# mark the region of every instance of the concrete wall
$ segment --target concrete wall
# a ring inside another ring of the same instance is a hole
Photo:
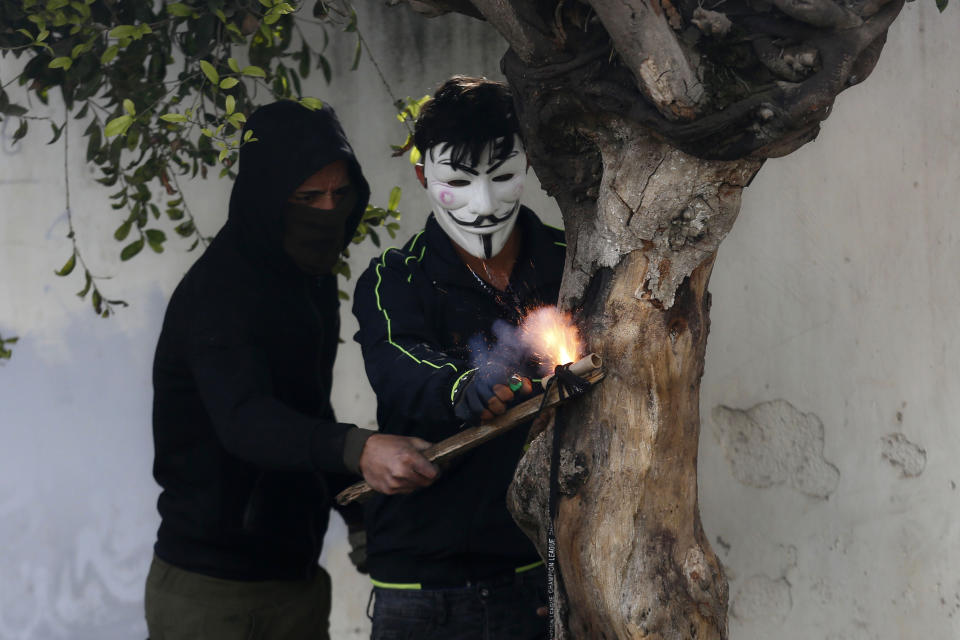
[[[960,340],[956,331],[960,302],[960,216],[960,77],[952,65],[960,56],[958,7],[939,16],[932,0],[921,0],[906,7],[870,80],[842,95],[818,142],[765,166],[746,193],[741,217],[721,249],[712,281],[713,319],[702,395],[701,504],[705,528],[731,578],[731,637],[739,640],[792,639],[871,640],[960,638],[960,530],[954,456],[960,454]],[[82,127],[75,125],[67,138],[71,204],[81,248],[95,273],[117,276],[102,283],[104,293],[132,303],[115,318],[101,321],[73,295],[83,283],[51,274],[68,257],[63,143],[45,147],[49,132],[43,125],[17,146],[10,143],[12,128],[4,121],[0,133],[0,336],[20,335],[12,360],[0,367],[0,640],[97,640],[143,638],[142,588],[157,523],[149,419],[151,359],[166,300],[195,255],[173,239],[162,257],[146,251],[121,269],[111,232],[121,219],[83,161]],[[361,5],[361,27],[397,95],[421,96],[452,72],[497,75],[503,45],[485,24],[455,17],[426,21],[408,11]],[[356,73],[340,72],[328,88],[316,77],[310,91],[337,107],[381,203],[395,183],[403,187],[403,238],[421,228],[427,204],[406,160],[389,158],[388,144],[404,138],[374,69],[365,57]],[[368,584],[347,562],[344,526],[335,518],[322,560],[335,578],[334,640],[366,637]],[[373,402],[352,337],[355,321],[346,307],[334,402],[340,418],[371,426]],[[202,230],[211,235],[223,223],[230,184],[215,179],[189,185],[188,197]],[[554,222],[560,220],[554,205],[533,187],[526,202]],[[353,43],[343,42],[332,55],[335,69],[349,67]],[[354,251],[353,268],[358,273],[375,250]],[[0,83],[9,81],[17,67],[8,57],[0,67]]]

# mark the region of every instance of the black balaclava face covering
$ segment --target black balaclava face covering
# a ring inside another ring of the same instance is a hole
[[[283,211],[283,248],[286,253],[302,271],[314,275],[328,274],[336,264],[344,244],[344,230],[346,222],[356,205],[357,197],[355,190],[351,189],[333,209],[320,209],[304,205],[287,203]]]

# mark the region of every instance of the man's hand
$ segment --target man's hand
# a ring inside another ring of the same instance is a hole
[[[374,434],[366,440],[359,462],[360,470],[366,482],[377,492],[388,495],[406,493],[428,486],[435,480],[439,472],[438,468],[424,457],[421,452],[432,444],[419,438],[384,434]]]
[[[516,382],[512,385],[516,392],[511,387],[511,375],[501,366],[494,365],[479,368],[458,393],[454,405],[454,411],[457,417],[464,421],[489,420],[496,415],[502,415],[518,395],[526,395],[532,392],[532,385],[529,378],[514,377]]]

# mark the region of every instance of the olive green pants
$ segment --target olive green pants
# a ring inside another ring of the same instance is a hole
[[[314,579],[299,581],[271,581],[249,582],[219,579],[183,570],[154,557],[146,582],[145,609],[150,640],[329,640],[328,628],[331,603],[331,584],[329,576],[321,566]]]

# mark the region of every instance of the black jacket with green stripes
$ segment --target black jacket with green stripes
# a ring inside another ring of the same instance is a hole
[[[518,224],[522,234],[522,246],[506,292],[499,292],[483,283],[464,265],[449,239],[431,214],[423,231],[411,238],[401,249],[391,249],[372,261],[357,283],[353,309],[361,327],[354,338],[361,344],[367,375],[378,399],[377,416],[381,432],[418,437],[435,442],[455,434],[463,426],[453,413],[451,395],[455,383],[470,367],[469,340],[479,335],[493,342],[491,328],[496,318],[517,325],[528,310],[557,302],[565,255],[563,231],[543,225],[532,211],[521,207]],[[454,585],[504,574],[539,560],[534,547],[514,523],[506,508],[505,495],[528,432],[528,424],[489,442],[458,459],[432,487],[404,496],[377,496],[365,505],[370,575],[378,582]],[[537,373],[531,369],[521,372],[532,376]]]

